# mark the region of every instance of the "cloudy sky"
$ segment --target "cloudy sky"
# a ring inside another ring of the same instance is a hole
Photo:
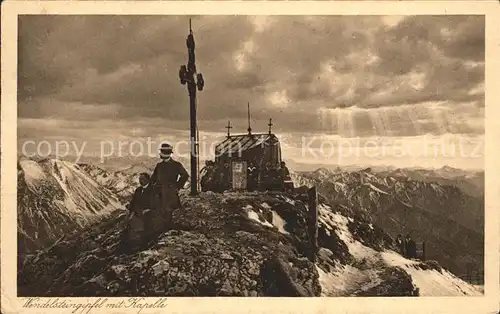
[[[300,163],[349,164],[353,163],[437,167],[446,164],[459,167],[483,168],[484,125],[484,16],[368,16],[364,17],[330,16],[197,16],[193,18],[198,69],[205,77],[205,90],[198,94],[198,119],[203,154],[209,154],[213,143],[224,138],[226,124],[230,119],[235,133],[245,133],[247,102],[251,105],[252,127],[255,132],[266,132],[269,117],[273,118],[273,130],[282,138],[284,158]],[[27,141],[66,141],[85,146],[84,154],[98,154],[105,141],[115,145],[136,140],[143,141],[150,136],[154,144],[164,139],[174,143],[188,141],[189,113],[187,90],[178,81],[178,67],[188,61],[185,40],[188,30],[188,18],[184,16],[26,16],[19,19],[19,51],[18,132],[20,148]],[[184,155],[189,150],[186,144],[176,152]],[[338,147],[348,147],[350,152],[342,151]]]

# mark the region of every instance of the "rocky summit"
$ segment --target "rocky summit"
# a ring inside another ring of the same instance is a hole
[[[197,198],[182,196],[183,207],[174,213],[175,229],[162,234],[156,239],[138,248],[124,247],[120,239],[127,221],[126,212],[119,210],[99,222],[19,261],[18,272],[18,296],[266,296],[363,296],[474,295],[480,292],[442,268],[438,263],[405,259],[396,252],[390,236],[361,217],[351,216],[349,208],[332,206],[323,202],[319,203],[318,251],[314,262],[311,241],[307,227],[307,204],[298,197],[281,193],[203,193]]]
[[[309,247],[305,225],[305,204],[287,202],[285,198],[266,195],[217,195],[208,193],[199,198],[184,198],[184,207],[175,213],[176,229],[163,234],[156,241],[134,251],[125,253],[120,244],[120,235],[126,224],[126,215],[120,212],[75,237],[66,239],[46,250],[28,257],[19,268],[19,295],[69,296],[123,296],[128,295],[169,296],[248,296],[267,295],[318,296],[321,291],[316,268],[305,256]]]

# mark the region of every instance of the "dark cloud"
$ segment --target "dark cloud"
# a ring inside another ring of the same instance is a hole
[[[318,109],[323,108],[364,108],[395,107],[399,105],[446,101],[452,103],[476,102],[484,105],[484,92],[470,93],[484,82],[484,16],[414,16],[402,19],[398,24],[386,24],[381,16],[272,16],[268,17],[236,16],[197,16],[192,19],[195,33],[198,69],[205,75],[206,89],[198,95],[199,124],[208,130],[222,130],[229,119],[246,129],[246,103],[251,102],[253,121],[266,127],[269,117],[273,117],[277,130],[285,132],[290,130],[321,131],[326,127],[318,122]],[[187,18],[183,16],[22,16],[19,25],[19,117],[24,118],[54,118],[85,121],[113,118],[138,124],[138,120],[159,119],[184,129],[189,115],[187,90],[178,81],[178,67],[187,61],[185,38],[188,31]],[[436,127],[421,120],[419,129],[414,128],[415,122],[396,109],[384,111],[396,134],[410,135],[430,131]],[[357,134],[372,134],[377,130],[367,112],[355,115],[353,122]],[[458,130],[476,132],[463,124]],[[327,129],[332,132],[341,131],[330,125]],[[479,112],[470,112],[471,117],[479,116]]]

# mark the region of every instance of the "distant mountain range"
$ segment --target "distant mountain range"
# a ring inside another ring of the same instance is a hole
[[[378,172],[391,171],[399,169],[414,170],[431,170],[431,171],[452,170],[454,172],[466,174],[480,172],[484,172],[484,169],[464,169],[452,167],[448,165],[445,165],[439,168],[433,167],[416,166],[408,167],[398,167],[391,165],[380,165],[358,164],[344,164],[340,165],[320,163],[313,161],[309,163],[299,162],[293,159],[284,158],[288,166],[298,172],[309,172],[314,171],[321,168],[328,169],[334,169],[339,168],[346,172],[350,172],[357,171],[364,169],[369,168],[374,172]]]
[[[447,167],[436,169],[411,169],[369,168],[354,170],[337,167],[332,169],[320,168],[314,171],[296,172],[291,173],[296,185],[317,186],[325,202],[340,208],[348,208],[347,214],[370,221],[392,236],[410,233],[417,240],[427,240],[429,257],[436,260],[456,274],[464,274],[466,265],[472,264],[477,269],[483,269],[484,227],[484,181],[484,172],[473,172]],[[58,237],[93,223],[114,210],[124,207],[138,184],[139,172],[152,172],[159,159],[146,157],[121,160],[112,158],[103,163],[84,160],[78,164],[54,159],[21,159],[19,163],[18,186],[20,249],[30,251],[54,242]],[[177,157],[188,169],[188,160]]]
[[[121,250],[121,234],[127,223],[126,215],[118,212],[45,250],[26,257],[18,269],[18,295],[48,297],[212,296],[266,297],[363,296],[478,296],[482,293],[472,285],[458,278],[435,262],[406,259],[397,253],[392,238],[381,229],[360,217],[349,214],[349,209],[322,202],[318,203],[318,250],[315,261],[310,260],[311,244],[307,226],[307,203],[297,197],[280,193],[238,193],[230,192],[222,194],[207,192],[195,197],[182,197],[183,210],[173,212],[176,229],[164,233],[146,246],[131,252]]]
[[[128,155],[120,157],[114,156],[104,158],[91,156],[82,156],[78,158],[71,156],[63,158],[63,160],[80,164],[89,164],[97,166],[110,172],[114,172],[119,171],[125,173],[131,173],[135,174],[139,172],[145,172],[152,171],[157,163],[161,161],[160,157],[142,156],[131,156]],[[189,172],[190,166],[190,160],[182,156],[173,155],[173,158],[182,163]],[[200,160],[200,167],[204,166],[204,160]]]
[[[484,182],[485,178],[483,170],[466,170],[445,166],[436,169],[415,167],[413,168],[398,168],[390,166],[380,166],[366,167],[354,165],[348,166],[324,167],[314,168],[317,170],[307,171],[297,171],[293,164],[289,168],[294,170],[298,173],[313,173],[311,172],[330,174],[345,172],[348,173],[361,171],[366,169],[373,173],[398,178],[406,178],[417,181],[430,182],[459,187],[464,192],[472,196],[480,197],[484,197]],[[327,179],[329,178],[327,174]]]
[[[433,182],[443,185],[450,185],[458,187],[466,193],[472,196],[482,197],[484,194],[484,170],[467,170],[444,166],[440,168],[429,168],[419,167],[399,168],[392,166],[374,166],[352,165],[333,166],[314,163],[308,164],[297,162],[291,159],[286,160],[288,168],[297,172],[310,172],[321,169],[321,171],[330,172],[354,172],[369,168],[371,172],[387,176],[406,178],[418,181]],[[91,156],[82,156],[78,158],[74,156],[69,156],[62,159],[69,162],[85,164],[91,164],[112,173],[119,171],[125,174],[144,172],[151,172],[160,159],[156,157],[147,156],[134,156],[126,155],[124,156],[114,156],[103,158]],[[190,166],[190,159],[183,156],[174,155],[174,158],[183,164],[189,172]],[[204,166],[205,159],[199,161],[200,168]],[[56,157],[49,157],[48,158],[53,159]]]
[[[21,159],[18,163],[17,185],[18,189],[17,199],[18,203],[18,229],[19,241],[18,250],[21,255],[28,252],[42,248],[53,243],[64,234],[72,233],[97,221],[114,211],[123,207],[120,201],[113,192],[107,189],[94,180],[82,169],[78,165],[64,161],[52,159],[33,160],[29,159]]]
[[[345,206],[353,210],[352,215],[357,215],[367,219],[383,229],[394,237],[398,234],[409,234],[418,241],[426,241],[429,258],[437,260],[443,265],[457,274],[464,274],[469,264],[475,269],[483,270],[484,228],[484,201],[482,197],[469,195],[463,191],[461,186],[449,184],[453,179],[446,179],[448,184],[444,185],[429,179],[433,173],[427,177],[418,170],[399,169],[377,173],[368,168],[353,172],[344,172],[339,169],[328,169],[323,168],[310,172],[298,172],[291,174],[296,185],[316,186],[320,194],[330,203],[340,206]],[[444,168],[441,173],[462,176],[459,170]],[[422,180],[416,180],[411,177],[420,173]]]
[[[129,200],[138,185],[138,180],[139,174],[144,170],[136,168],[137,172],[129,172],[125,170],[123,171],[109,171],[93,164],[79,163],[78,166],[91,178],[101,185],[114,193],[123,201]]]
[[[464,192],[472,196],[480,197],[484,197],[484,179],[485,181],[484,171],[467,171],[446,166],[438,169],[400,169],[381,171],[377,173],[386,176],[409,178],[416,181],[433,182],[449,186],[455,186],[459,188]]]

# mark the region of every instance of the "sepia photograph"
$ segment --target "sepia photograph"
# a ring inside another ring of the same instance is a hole
[[[293,313],[300,308],[311,313],[400,313],[497,313],[500,297],[499,237],[500,179],[496,179],[496,143],[500,142],[494,86],[500,35],[491,3],[472,8],[456,3],[381,2],[375,9],[355,2],[331,3],[226,2],[224,9],[216,1],[199,2],[143,3],[83,2],[8,3],[2,6],[1,181],[1,312],[10,313],[68,312],[80,314],[113,312],[140,313],[258,312]]]
[[[484,267],[485,17],[480,15],[372,16],[112,15],[27,15],[18,17],[17,226],[18,257],[17,286],[19,296],[73,297],[182,296],[300,297],[405,296],[476,296],[484,294]]]

